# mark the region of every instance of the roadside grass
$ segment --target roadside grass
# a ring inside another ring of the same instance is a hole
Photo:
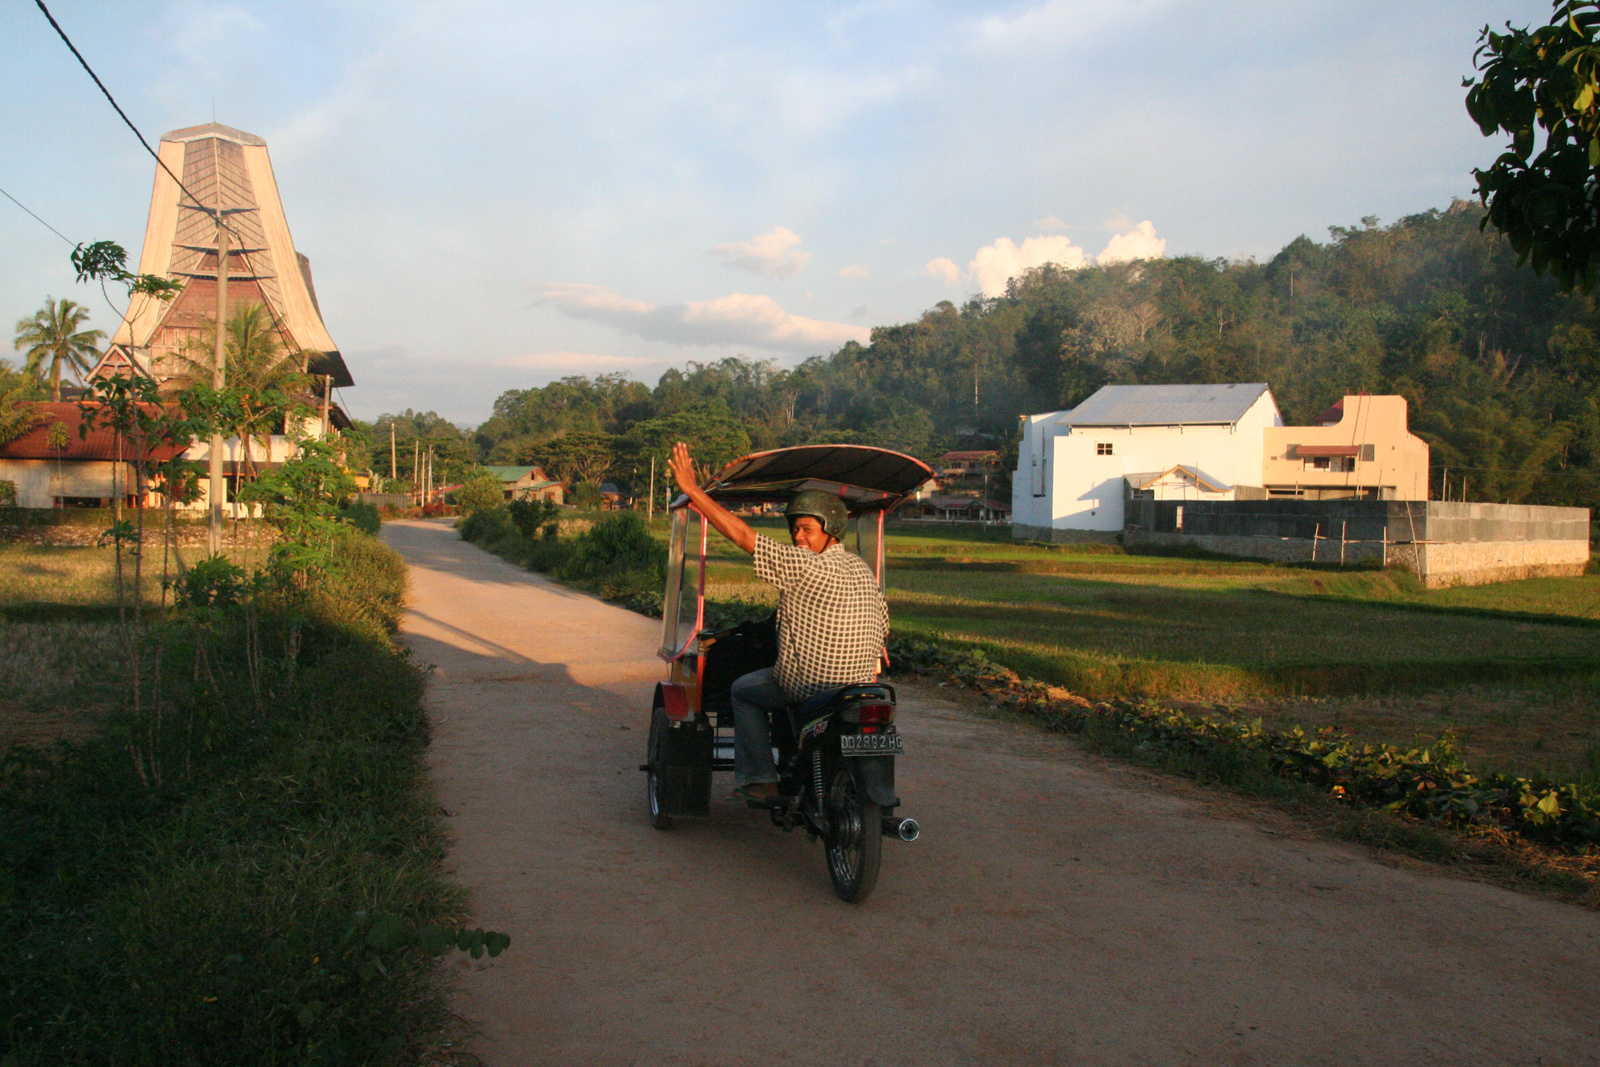
[[[391,639],[404,591],[404,563],[375,539],[352,532],[335,550],[336,571],[298,596],[153,620],[142,648],[149,681],[141,708],[128,707],[109,623],[76,619],[0,621],[0,683],[22,711],[111,697],[94,725],[47,746],[10,747],[0,760],[0,932],[11,948],[0,957],[0,1062],[11,1065],[229,1063],[354,1064],[415,1062],[433,1035],[451,1023],[423,930],[460,921],[465,898],[443,875],[444,837],[425,771],[424,674]],[[32,587],[50,603],[104,609],[90,595],[98,586],[46,567],[50,579]],[[27,606],[15,584],[3,606]]]

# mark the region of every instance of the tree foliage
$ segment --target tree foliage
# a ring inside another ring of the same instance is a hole
[[[1467,79],[1467,109],[1485,136],[1508,135],[1511,143],[1489,168],[1475,170],[1479,195],[1488,210],[1486,221],[1505,234],[1520,256],[1539,272],[1550,272],[1565,290],[1590,290],[1595,282],[1594,263],[1600,252],[1600,63],[1600,3],[1595,0],[1555,0],[1551,24],[1531,30],[1510,27],[1502,35],[1484,27],[1474,59],[1482,79]]]

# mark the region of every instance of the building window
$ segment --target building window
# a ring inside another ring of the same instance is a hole
[[[1333,473],[1347,473],[1355,471],[1356,461],[1355,457],[1335,457],[1319,456],[1306,458],[1303,462],[1303,469],[1307,471],[1325,471]]]
[[[1113,455],[1113,442],[1096,442],[1096,454],[1099,456],[1106,456]]]

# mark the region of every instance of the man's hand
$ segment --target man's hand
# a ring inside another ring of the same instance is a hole
[[[668,462],[668,466],[682,492],[692,496],[699,483],[695,475],[694,464],[686,444],[678,441],[674,447]]]
[[[667,463],[679,487],[698,511],[721,533],[744,551],[753,553],[756,539],[754,531],[740,519],[712,499],[701,489],[695,476],[694,465],[686,444],[677,442]]]

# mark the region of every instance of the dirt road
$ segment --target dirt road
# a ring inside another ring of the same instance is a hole
[[[456,841],[451,858],[484,926],[513,934],[513,948],[497,960],[460,963],[458,1011],[483,1031],[477,1049],[491,1065],[1107,1065],[1600,1064],[1600,915],[1460,880],[1392,868],[1353,848],[1298,838],[1262,821],[1227,816],[1211,803],[1152,787],[1145,775],[1084,756],[1070,741],[988,719],[909,687],[899,714],[909,753],[899,764],[900,793],[925,830],[918,843],[886,842],[883,877],[867,905],[846,906],[831,895],[819,844],[772,829],[761,812],[718,801],[711,818],[659,833],[645,821],[641,763],[652,684],[661,676],[655,622],[559,587],[477,551],[442,524],[395,522],[383,534],[412,564],[413,597],[404,639],[437,670],[431,689],[434,772]]]

